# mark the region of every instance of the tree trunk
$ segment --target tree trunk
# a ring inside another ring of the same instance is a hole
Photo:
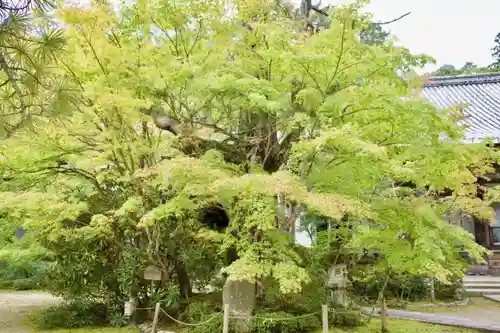
[[[179,286],[179,290],[181,297],[187,300],[188,299],[192,296],[192,287],[190,281],[190,279],[188,275],[184,264],[178,260],[174,260],[175,269],[178,280]]]
[[[386,302],[385,298],[383,294],[380,295],[381,309],[381,314],[380,312],[381,320],[381,333],[389,333],[388,326],[387,311]]]

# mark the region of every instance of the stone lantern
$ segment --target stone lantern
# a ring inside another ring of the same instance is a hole
[[[347,288],[350,283],[348,279],[347,268],[346,264],[341,264],[337,265],[333,265],[330,270],[328,280],[327,286],[330,290],[331,299],[335,303],[345,307],[348,306],[347,293]]]

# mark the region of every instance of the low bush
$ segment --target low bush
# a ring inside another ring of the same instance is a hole
[[[319,315],[302,316],[283,311],[272,312],[268,310],[260,310],[255,315],[252,321],[252,333],[296,333],[316,332],[321,326],[321,321]],[[186,323],[201,323],[215,316],[217,317],[205,324],[184,329],[184,332],[195,333],[221,333],[223,324],[223,316],[221,312],[221,307],[206,301],[196,301],[189,304],[179,318]],[[229,332],[234,332],[235,328],[236,320],[231,319]]]
[[[293,314],[281,311],[276,312],[263,312],[256,314],[252,322],[252,333],[297,333],[316,332],[321,326],[320,318],[318,315],[304,316],[296,316]]]
[[[13,281],[9,280],[0,280],[0,290],[3,289],[12,289],[13,287]]]
[[[440,283],[439,282],[435,283],[435,293],[436,299],[443,300],[451,300],[456,298],[457,296],[457,290],[461,288],[462,284],[462,277],[456,277],[452,279],[450,284],[446,284]]]
[[[402,302],[409,302],[427,299],[430,297],[430,290],[426,278],[416,276],[414,277],[408,277],[392,278],[388,282],[384,293],[388,300],[399,300]],[[374,278],[362,281],[354,281],[352,288],[352,293],[365,299],[371,301],[376,300],[380,291],[384,284],[384,278]],[[457,290],[461,285],[462,277],[456,277],[448,284],[435,282],[435,297],[439,300],[448,300],[455,299],[457,295]]]
[[[98,326],[107,324],[107,315],[106,306],[103,304],[87,301],[72,301],[74,302],[65,303],[44,309],[33,318],[36,327],[41,330],[45,330],[63,328],[75,328],[89,326]]]
[[[366,323],[367,316],[362,313],[358,310],[354,309],[338,309],[340,310],[330,309],[328,317],[329,325],[333,327],[352,328],[362,326]]]
[[[266,286],[264,295],[258,301],[259,308],[275,311],[279,310],[298,315],[308,314],[321,311],[321,305],[327,302],[327,292],[322,288],[318,288],[318,285],[324,285],[324,278],[315,272],[309,272],[312,282],[304,286],[300,293],[295,293],[283,295],[279,289],[279,285],[273,280],[266,281],[264,286]]]
[[[23,278],[25,279],[20,279],[12,281],[12,288],[16,290],[31,290],[39,288],[39,283],[36,279],[32,278]]]
[[[7,262],[0,262],[0,289],[6,289],[27,290],[40,289],[44,287],[46,274],[50,268],[51,263],[43,260],[34,260],[34,261],[23,264],[25,265],[14,264]]]
[[[220,310],[220,306],[218,309],[213,303],[205,300],[199,301],[194,301],[187,306],[179,318],[186,323],[202,323],[219,314],[217,317],[205,324],[184,329],[184,332],[195,333],[221,333],[223,326],[223,318]]]
[[[393,309],[406,309],[408,306],[409,302],[399,299],[389,299],[391,300],[387,300],[387,307]]]
[[[414,301],[423,299],[428,297],[429,295],[428,287],[424,279],[420,277],[402,277],[398,278],[393,278],[389,280],[385,289],[384,294],[388,299],[392,299],[396,298],[407,301]],[[379,294],[385,283],[384,278],[373,277],[373,278],[363,281],[354,281],[352,288],[352,292],[357,295],[369,300],[373,301],[377,299]]]
[[[218,307],[213,303],[207,300],[197,300],[189,303],[184,310],[180,317],[183,321],[192,322],[202,321],[207,315],[216,312],[220,312],[221,308],[220,306]]]

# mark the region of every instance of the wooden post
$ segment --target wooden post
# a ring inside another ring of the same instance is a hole
[[[328,306],[326,305],[322,305],[322,325],[323,333],[327,333],[329,332],[328,321]]]
[[[224,309],[223,326],[223,333],[228,333],[229,331],[229,304],[224,304]]]
[[[160,308],[161,306],[160,302],[157,302],[155,308],[154,316],[153,321],[152,327],[151,329],[151,333],[156,333],[157,329],[158,321],[160,312]]]
[[[150,292],[151,294],[150,299],[149,306],[152,307],[154,298],[154,280],[151,280],[150,286],[151,290]],[[153,316],[154,319],[154,315],[151,308],[148,311],[148,315],[151,320],[152,316]]]

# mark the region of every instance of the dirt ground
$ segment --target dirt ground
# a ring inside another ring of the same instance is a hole
[[[22,292],[0,291],[0,333],[27,333],[32,331],[26,325],[26,317],[30,314],[45,307],[53,305],[58,303],[58,299],[47,293],[30,291],[28,292]],[[447,315],[455,317],[470,318],[477,322],[496,324],[500,324],[500,318],[498,314],[500,311],[500,303],[494,302],[480,297],[472,299],[473,303],[469,306],[453,308],[423,309],[410,309],[414,311],[421,311],[434,313],[442,315]]]
[[[49,294],[41,292],[35,292],[31,291],[27,292],[20,292],[0,291],[0,333],[26,333],[31,331],[30,329],[25,327],[25,320],[28,314],[48,306],[56,304],[58,300]]]

